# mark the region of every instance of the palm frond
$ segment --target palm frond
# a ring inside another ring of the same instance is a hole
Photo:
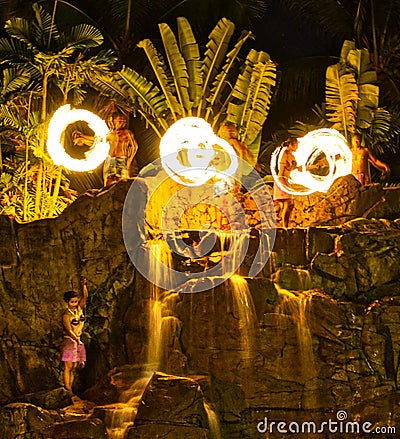
[[[328,127],[327,126],[322,119],[319,124],[312,124],[304,123],[300,121],[296,121],[294,125],[288,130],[289,135],[298,138],[303,137],[309,132],[326,127]]]
[[[191,110],[193,105],[189,97],[189,77],[187,67],[184,59],[181,53],[175,36],[169,26],[165,23],[159,23],[159,29],[164,46],[168,62],[174,81],[177,97],[182,109],[182,113],[187,115],[191,114]]]
[[[36,43],[34,40],[34,35],[33,35],[31,23],[27,20],[23,18],[18,17],[14,17],[6,21],[4,27],[6,31],[9,36],[18,40],[26,44],[30,48],[36,47]]]
[[[121,71],[111,74],[96,74],[91,77],[93,87],[112,98],[122,102],[126,106],[133,109],[137,109],[158,134],[161,138],[161,134],[156,125],[158,122],[164,131],[169,127],[164,117],[168,112],[168,106],[165,98],[154,84],[128,67],[124,66]],[[156,123],[152,118],[156,117]]]
[[[345,7],[343,2],[334,0],[280,0],[280,4],[283,8],[287,8],[293,13],[293,17],[298,19],[302,26],[312,26],[317,32],[326,34],[334,38],[338,38],[342,40],[352,38],[353,34],[353,21],[354,13],[353,8]]]
[[[24,88],[28,85],[30,81],[30,77],[29,73],[23,70],[14,68],[8,68],[3,71],[3,81],[1,89],[1,95],[5,96],[13,92]]]
[[[52,50],[55,44],[60,37],[60,32],[59,34],[58,28],[53,20],[51,15],[41,6],[36,2],[32,7],[35,17],[35,21],[31,25],[32,33],[34,40],[35,46],[39,47],[42,50]]]
[[[168,126],[163,116],[168,112],[168,107],[166,103],[165,97],[160,94],[160,90],[149,81],[128,67],[123,67],[123,69],[118,73],[123,81],[133,92],[133,96],[136,96],[139,100],[139,104],[144,104],[143,108],[155,115],[166,130]]]
[[[1,125],[6,127],[10,127],[19,130],[17,131],[22,131],[22,126],[23,128],[25,124],[25,120],[20,115],[17,111],[13,111],[9,106],[4,104],[0,104],[0,117]]]
[[[104,39],[102,33],[95,27],[91,25],[84,23],[73,27],[66,35],[63,42],[65,46],[64,47],[62,52],[70,53],[71,50],[84,49],[91,47],[96,47],[102,44]]]
[[[0,64],[8,63],[12,65],[20,64],[24,61],[30,62],[33,58],[33,54],[27,43],[18,39],[0,38]]]

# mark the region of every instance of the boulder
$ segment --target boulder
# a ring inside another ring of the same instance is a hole
[[[134,426],[128,428],[127,439],[151,438],[161,434],[165,437],[176,438],[209,438],[209,427],[207,413],[204,406],[203,394],[198,383],[188,378],[168,375],[160,373],[154,373],[142,396],[134,422]]]

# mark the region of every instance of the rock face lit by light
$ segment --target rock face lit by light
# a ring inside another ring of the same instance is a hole
[[[279,178],[280,162],[286,147],[277,148],[272,155],[271,160],[271,170],[275,183],[283,190],[288,193],[295,195],[307,195],[316,192],[327,192],[336,178],[350,174],[352,165],[352,154],[344,137],[337,131],[333,129],[324,128],[310,132],[304,137],[299,139],[299,144],[297,149],[294,153],[298,168],[292,171],[288,179]]]
[[[101,164],[108,155],[110,146],[106,140],[106,136],[109,130],[104,120],[87,110],[81,109],[71,109],[70,105],[64,105],[55,112],[49,124],[47,146],[47,151],[56,165],[61,165],[70,170],[81,172],[93,170]],[[67,154],[61,141],[63,133],[68,125],[78,121],[83,121],[87,122],[89,127],[95,133],[93,146],[85,153],[85,159],[76,159]]]
[[[166,132],[160,142],[160,153],[162,165],[165,170],[172,179],[177,182],[186,186],[200,186],[212,179],[220,180],[232,176],[236,171],[238,167],[238,158],[233,148],[229,143],[215,135],[210,124],[201,118],[192,117],[188,117],[179,120],[172,125]]]

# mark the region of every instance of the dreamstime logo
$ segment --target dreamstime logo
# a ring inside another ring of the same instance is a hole
[[[275,240],[276,224],[274,205],[265,183],[256,171],[250,167],[248,163],[236,157],[244,176],[240,178],[229,176],[225,178],[212,179],[205,184],[187,187],[171,182],[159,159],[148,165],[132,183],[125,199],[122,220],[122,230],[126,250],[135,267],[147,280],[163,289],[184,292],[201,292],[221,284],[235,273],[242,263],[248,250],[253,225],[249,224],[250,215],[241,202],[244,195],[233,190],[234,185],[241,185],[257,212],[258,222],[258,247],[248,270],[248,277],[254,277],[259,273],[268,261]],[[223,233],[215,227],[215,216],[211,224],[201,224],[197,242],[191,243],[183,237],[184,227],[181,220],[188,212],[195,210],[197,206],[206,206],[206,210],[225,220]],[[201,272],[193,273],[188,270],[177,271],[166,255],[172,253],[195,262],[205,257],[218,245],[223,256],[219,262]],[[198,167],[198,173],[205,172],[204,168]],[[190,167],[191,176],[196,168]],[[158,216],[156,210],[161,211]]]
[[[257,424],[257,431],[260,433],[270,433],[277,432],[281,434],[291,433],[308,434],[314,433],[314,434],[327,432],[332,433],[337,433],[358,434],[362,433],[371,434],[395,434],[397,429],[393,426],[378,426],[371,423],[372,422],[349,421],[347,412],[343,410],[339,410],[336,414],[336,420],[328,419],[330,420],[318,423],[311,421],[305,421],[301,423],[294,421],[289,422],[285,421],[269,421],[266,416],[265,419]]]

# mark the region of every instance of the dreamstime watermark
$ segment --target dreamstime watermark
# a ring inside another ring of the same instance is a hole
[[[243,191],[258,211],[258,222],[257,231],[258,245],[248,270],[248,277],[254,277],[263,269],[269,258],[275,241],[276,223],[274,204],[267,187],[260,175],[243,160],[237,157],[240,169],[249,171],[242,177],[229,176],[212,180],[198,186],[169,185],[170,177],[165,171],[159,159],[147,166],[132,183],[125,199],[122,220],[122,230],[126,250],[136,269],[151,283],[165,290],[185,292],[201,292],[221,284],[235,273],[242,263],[248,251],[253,225],[249,222],[251,215],[243,206]],[[180,218],[197,205],[206,205],[209,211],[218,211],[229,223],[222,233],[214,223],[201,225],[198,242],[194,245],[183,238],[181,233],[184,228],[180,224]],[[206,257],[214,247],[222,244],[215,241],[221,235],[226,248],[220,250],[223,257],[219,262],[197,273],[186,270],[178,271],[161,255],[170,252],[194,261]],[[152,209],[161,211],[160,218],[149,223]],[[206,170],[201,167],[190,167],[191,176],[196,169],[200,174]],[[242,186],[242,191],[239,195],[232,188]],[[183,173],[182,182],[186,178]],[[175,189],[169,192],[171,186]]]
[[[339,410],[336,414],[336,420],[331,419],[317,423],[313,421],[295,422],[297,421],[271,421],[266,417],[257,424],[257,431],[260,433],[301,434],[319,434],[325,433],[356,434],[396,434],[396,426],[377,426],[377,425],[367,421],[349,421],[347,412],[343,410]]]

